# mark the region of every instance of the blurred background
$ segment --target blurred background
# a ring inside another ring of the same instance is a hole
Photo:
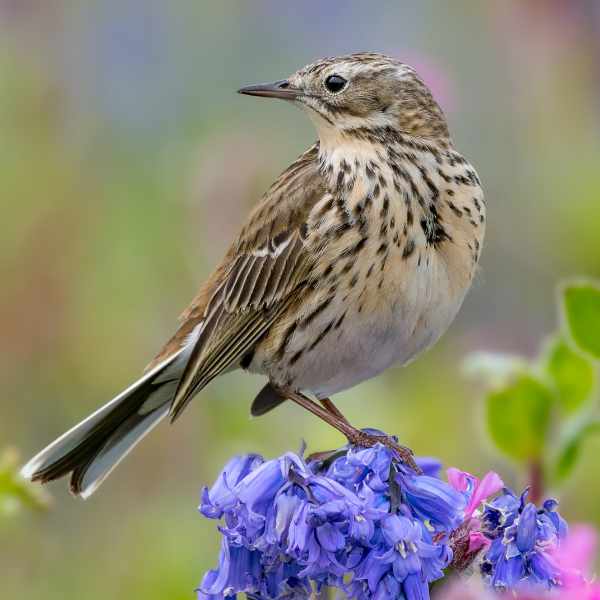
[[[174,328],[178,315],[217,262],[253,204],[279,172],[316,138],[306,116],[284,104],[235,95],[241,85],[282,78],[316,57],[369,49],[392,54],[417,67],[446,111],[457,147],[475,164],[486,188],[489,222],[481,274],[455,324],[437,347],[408,368],[396,369],[337,397],[352,423],[392,430],[419,454],[433,455],[477,474],[495,466],[514,485],[522,484],[494,454],[481,433],[481,393],[461,372],[461,359],[471,351],[485,349],[532,354],[556,323],[555,285],[563,275],[600,276],[600,4],[594,0],[506,2],[318,2],[151,0],[0,0],[0,172],[2,211],[0,321],[1,382],[0,448],[13,446],[26,458],[134,380]],[[196,511],[201,485],[212,482],[225,460],[233,453],[255,451],[271,457],[306,441],[311,451],[341,445],[341,436],[289,404],[261,419],[250,420],[247,409],[263,380],[239,373],[219,380],[199,396],[175,427],[161,426],[125,461],[93,498],[84,503],[69,497],[64,481],[48,487],[52,502],[48,512],[24,512],[0,523],[0,577],[3,598],[86,599],[190,599],[204,571],[216,562],[217,532]],[[600,473],[594,458],[600,447],[595,441],[562,499],[562,512],[570,519],[600,523]]]

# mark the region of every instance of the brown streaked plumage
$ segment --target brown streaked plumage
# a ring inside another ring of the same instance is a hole
[[[468,162],[454,149],[442,111],[413,69],[391,58],[369,52],[317,61],[280,82],[243,88],[241,93],[289,100],[305,110],[317,128],[319,140],[284,171],[259,202],[222,261],[183,314],[179,328],[136,383],[32,459],[23,470],[25,476],[44,482],[71,473],[72,492],[87,498],[134,445],[167,414],[175,420],[195,394],[220,374],[239,367],[268,376],[269,382],[253,402],[252,413],[259,416],[289,398],[329,422],[356,443],[371,445],[376,439],[353,428],[327,397],[373,376],[395,363],[405,364],[434,343],[453,320],[474,277],[484,236],[485,206],[478,176]],[[410,463],[410,453],[387,441]]]

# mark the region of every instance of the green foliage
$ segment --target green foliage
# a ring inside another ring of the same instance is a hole
[[[557,482],[563,481],[571,474],[580,456],[583,443],[588,437],[594,434],[600,433],[600,419],[596,419],[589,421],[585,421],[573,430],[574,431],[566,435],[566,440],[562,443],[554,463],[553,479]]]
[[[594,388],[596,371],[591,361],[569,345],[563,337],[558,337],[551,343],[547,357],[546,368],[547,373],[555,389],[557,398],[563,410],[569,414],[573,414],[582,408],[590,398]]]
[[[528,462],[541,456],[544,449],[550,421],[551,409],[553,402],[552,391],[539,380],[530,374],[523,374],[505,386],[489,393],[486,404],[486,418],[488,430],[497,447],[508,456],[518,461]]]
[[[49,503],[49,498],[39,486],[34,486],[22,478],[18,473],[19,461],[19,457],[16,451],[11,448],[7,448],[0,456],[0,521],[14,514],[22,508],[30,508],[36,510],[42,510],[47,508]]]
[[[538,465],[556,483],[563,482],[573,471],[578,461],[584,441],[590,436],[600,431],[600,418],[595,416],[593,402],[596,385],[596,366],[593,359],[600,358],[600,288],[589,282],[568,284],[562,287],[562,302],[564,314],[564,330],[555,334],[537,359],[530,361],[517,356],[503,354],[479,353],[468,358],[465,364],[465,372],[483,377],[488,386],[485,404],[487,429],[497,449],[504,455],[521,465]],[[560,443],[552,441],[554,431]]]
[[[572,283],[565,286],[563,294],[564,298],[564,312],[571,336],[575,342],[581,349],[590,354],[596,359],[600,359],[600,288],[590,282],[583,283]]]

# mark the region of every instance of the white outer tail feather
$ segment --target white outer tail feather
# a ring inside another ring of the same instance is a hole
[[[153,413],[149,413],[145,420],[136,427],[127,433],[123,439],[112,447],[106,446],[98,455],[86,471],[79,495],[84,500],[90,497],[103,482],[129,453],[141,440],[157,426],[168,413],[170,404],[166,403],[163,407]]]
[[[162,362],[106,404],[62,435],[36,455],[21,468],[21,476],[30,480],[34,478],[37,472],[56,462],[81,444],[95,427],[117,406],[143,385],[152,382],[160,383],[170,378],[174,378],[185,362],[186,350],[191,349],[191,343]],[[147,416],[133,428],[118,439],[121,428],[117,428],[108,439],[97,455],[86,469],[78,496],[86,499],[93,493],[112,471],[146,434],[150,432],[168,413],[171,396],[175,389],[175,385],[165,384],[165,386],[157,389],[140,408],[137,415],[143,415],[146,411]],[[150,404],[145,411],[144,407],[149,400]],[[109,443],[117,437],[117,442]]]

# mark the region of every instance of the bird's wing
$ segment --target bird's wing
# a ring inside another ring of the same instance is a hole
[[[221,264],[183,315],[181,327],[155,360],[170,354],[181,346],[191,334],[194,344],[183,372],[171,408],[172,421],[178,416],[197,391],[222,372],[236,364],[249,352],[296,297],[295,291],[309,280],[315,255],[305,245],[305,223],[311,210],[328,192],[318,168],[318,148],[315,144],[281,175],[257,206]]]

